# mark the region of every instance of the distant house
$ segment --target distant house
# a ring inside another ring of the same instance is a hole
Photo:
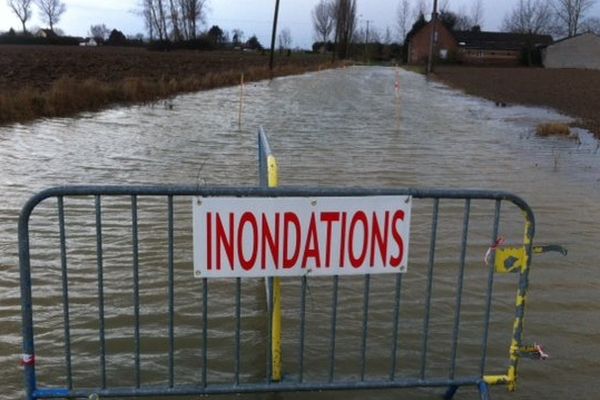
[[[550,35],[541,35],[499,32],[471,31],[455,31],[454,35],[458,43],[457,57],[459,61],[469,64],[484,64],[505,65],[518,64],[524,49],[534,49],[549,45],[554,41]]]
[[[93,38],[86,38],[79,42],[79,46],[90,47],[97,47],[98,45],[97,41]]]
[[[526,48],[537,48],[551,44],[553,40],[550,35],[536,35],[500,32],[489,32],[477,30],[465,31],[450,31],[439,19],[436,24],[434,53],[436,58],[443,59],[448,59],[468,64],[505,65],[515,65],[519,63],[522,51]],[[430,49],[431,33],[434,24],[431,21],[412,34],[408,43],[408,64],[422,64],[427,61]]]
[[[592,69],[600,69],[600,36],[593,33],[585,33],[560,40],[548,46],[542,50],[542,58],[544,67],[549,68],[569,68]]]
[[[58,36],[53,30],[47,29],[39,29],[35,35],[36,37],[47,38],[57,38]]]
[[[426,63],[429,56],[431,37],[434,24],[430,21],[412,34],[408,40],[407,59],[409,64],[422,64]],[[443,59],[450,57],[450,52],[457,50],[457,43],[452,33],[441,21],[437,20],[436,25],[434,43],[436,43],[436,57]]]

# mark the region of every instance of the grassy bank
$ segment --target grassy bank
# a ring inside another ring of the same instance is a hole
[[[56,48],[13,46],[0,46],[0,70],[7,71],[0,79],[0,123],[25,122],[44,117],[69,116],[84,111],[94,111],[116,104],[125,104],[151,102],[178,94],[239,84],[242,72],[246,82],[268,79],[272,75],[267,66],[268,56],[256,53],[226,52],[203,52],[179,51],[164,53],[149,52],[143,49],[117,48]],[[299,74],[333,66],[329,58],[316,55],[302,54],[278,58],[272,76],[279,76]]]
[[[523,68],[500,68],[480,67],[438,66],[435,71],[435,77],[445,83],[463,90],[467,93],[510,105],[515,104],[549,107],[571,116],[577,119],[575,126],[586,128],[600,138],[600,114],[597,109],[600,102],[600,71],[596,70]]]

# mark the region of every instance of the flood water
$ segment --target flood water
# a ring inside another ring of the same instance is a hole
[[[583,131],[579,140],[537,138],[532,132],[539,122],[568,121],[567,117],[546,110],[516,106],[497,107],[492,103],[465,95],[413,73],[400,71],[400,96],[395,94],[396,69],[357,67],[251,84],[245,87],[242,128],[238,127],[239,87],[179,96],[165,104],[119,108],[75,117],[0,128],[0,357],[2,400],[21,397],[21,324],[17,248],[17,218],[24,201],[45,187],[68,184],[180,184],[256,186],[256,128],[263,124],[279,162],[281,184],[320,187],[420,187],[498,189],[512,192],[524,198],[536,213],[536,244],[558,243],[570,250],[567,258],[553,253],[533,257],[524,335],[526,343],[542,343],[551,356],[547,361],[522,360],[518,393],[510,395],[501,387],[491,391],[494,398],[542,399],[594,398],[599,390],[600,324],[598,249],[600,234],[600,152],[598,142]],[[77,386],[98,384],[95,233],[93,198],[65,199],[69,251],[74,379]],[[131,239],[129,198],[117,198],[104,202],[108,386],[130,385],[132,373]],[[32,220],[32,254],[38,367],[42,384],[64,386],[64,358],[56,202],[49,201]],[[166,314],[165,296],[166,200],[140,197],[140,280],[143,384],[165,384]],[[182,383],[198,383],[201,336],[201,283],[191,276],[190,199],[177,199],[175,204],[176,380]],[[446,377],[449,348],[448,325],[452,323],[463,202],[442,202],[440,226],[432,316],[429,369],[432,375]],[[409,264],[405,280],[399,348],[398,375],[418,376],[425,274],[431,218],[431,201],[415,205]],[[487,275],[481,261],[490,239],[493,204],[474,205],[467,256],[465,296],[457,372],[476,371],[481,331],[476,311],[482,308]],[[361,343],[363,279],[340,279],[340,289],[336,375],[356,378]],[[232,284],[218,281],[210,291],[209,378],[215,382],[231,380],[233,339]],[[306,380],[327,376],[328,366],[331,280],[311,279],[307,303]],[[264,378],[264,294],[261,281],[243,282],[241,381],[248,382]],[[372,293],[366,376],[384,377],[389,366],[390,298],[395,282],[375,276],[370,284]],[[515,276],[497,276],[487,374],[505,373],[516,286]],[[284,282],[284,371],[297,374],[298,281]],[[508,206],[499,231],[515,244],[522,240],[517,210]],[[368,398],[398,398],[403,392],[382,391],[369,393]],[[364,398],[364,393],[336,393],[335,398]],[[476,398],[474,391],[460,390],[457,398]],[[285,393],[282,398],[304,398]]]

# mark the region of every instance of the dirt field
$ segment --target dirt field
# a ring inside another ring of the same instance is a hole
[[[587,128],[600,137],[600,71],[588,70],[525,68],[450,67],[437,67],[435,73],[436,78],[454,87],[459,88],[470,94],[509,104],[520,104],[551,107],[578,119],[577,125]]]
[[[0,123],[31,120],[40,117],[67,115],[86,110],[102,108],[114,103],[150,101],[182,92],[200,90],[239,83],[241,73],[245,73],[245,80],[250,81],[268,78],[270,74],[268,67],[269,58],[268,53],[229,51],[200,52],[190,51],[153,52],[140,48],[101,47],[97,48],[51,46],[19,46],[1,45],[0,50]],[[290,57],[277,54],[275,76],[294,74],[331,66],[330,57],[310,54],[294,54]],[[81,86],[81,96],[72,96],[72,90],[78,91]]]

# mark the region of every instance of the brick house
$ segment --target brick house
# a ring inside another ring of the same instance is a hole
[[[450,31],[439,19],[436,23],[436,36],[434,42],[434,54],[437,59],[455,61],[468,64],[503,65],[515,65],[520,63],[523,50],[527,48],[540,48],[550,44],[554,41],[550,35],[536,35],[499,32],[489,32],[476,30],[466,31]],[[429,51],[433,23],[429,22],[411,35],[408,42],[408,55],[407,60],[409,64],[423,64],[427,62]]]
[[[433,24],[434,23],[430,22],[412,34],[408,42],[408,57],[407,59],[409,64],[424,64],[428,61]],[[440,58],[444,59],[449,57],[451,52],[457,50],[457,42],[452,33],[440,20],[436,20],[436,34],[434,39],[435,47],[434,52]]]

